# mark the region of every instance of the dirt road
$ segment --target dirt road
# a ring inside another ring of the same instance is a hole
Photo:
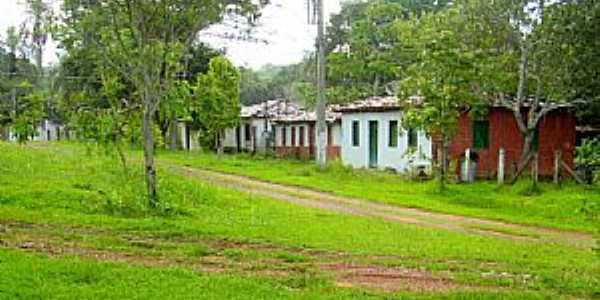
[[[594,238],[589,234],[530,226],[513,224],[497,221],[425,211],[425,210],[388,205],[361,199],[340,196],[300,187],[277,184],[243,176],[169,164],[161,165],[181,174],[220,186],[271,198],[313,208],[366,217],[380,218],[388,221],[441,229],[468,234],[475,234],[505,239],[558,244],[581,248],[591,248],[594,244]]]

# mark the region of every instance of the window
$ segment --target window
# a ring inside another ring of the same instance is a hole
[[[487,149],[489,146],[489,121],[475,121],[473,124],[473,149]]]
[[[417,130],[413,128],[410,128],[409,127],[407,136],[408,140],[408,147],[411,148],[416,148],[418,145],[418,132]]]
[[[354,147],[358,147],[360,144],[360,134],[359,121],[353,121],[352,124],[352,144]]]
[[[393,120],[389,121],[389,136],[388,143],[389,147],[393,147],[394,148],[398,146],[398,121],[396,120]]]
[[[535,130],[532,142],[532,149],[537,151],[538,149],[539,151],[539,130],[537,127],[536,130]]]
[[[305,136],[305,130],[304,126],[300,126],[299,129],[299,146],[304,146]]]
[[[281,131],[281,135],[282,145],[283,146],[285,147],[287,143],[287,132],[286,127],[282,127]]]
[[[293,127],[291,129],[291,146],[296,146],[296,129],[297,128]]]
[[[251,139],[251,131],[250,124],[246,124],[245,127],[245,139],[246,141],[250,141]]]

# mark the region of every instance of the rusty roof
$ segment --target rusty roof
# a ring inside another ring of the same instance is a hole
[[[341,113],[358,112],[372,112],[381,111],[400,110],[403,106],[400,102],[397,97],[393,96],[376,96],[359,100],[349,103],[341,105],[336,108],[336,111]]]

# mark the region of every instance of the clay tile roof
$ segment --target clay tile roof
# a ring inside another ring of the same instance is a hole
[[[343,113],[346,112],[365,112],[378,111],[399,110],[404,106],[400,102],[397,97],[393,96],[385,96],[381,97],[377,96],[363,99],[346,104],[338,106],[335,111]]]
[[[282,99],[277,99],[273,100],[269,100],[265,102],[252,105],[248,106],[243,106],[241,110],[241,118],[262,118],[266,117],[271,118],[275,118],[280,115],[293,114],[297,111],[301,109],[299,106],[286,100]]]
[[[308,111],[302,108],[294,112],[291,112],[287,114],[282,114],[272,119],[275,122],[284,123],[307,122],[315,122],[317,118],[316,117],[316,111]],[[335,105],[329,105],[326,110],[326,122],[334,122],[341,118],[341,114],[334,110]]]

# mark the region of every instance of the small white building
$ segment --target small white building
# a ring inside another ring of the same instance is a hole
[[[68,139],[72,136],[72,133],[67,131],[66,127],[62,123],[46,119],[39,123],[35,128],[35,135],[29,138],[30,141],[58,141]],[[17,134],[10,128],[4,128],[2,134],[0,134],[0,137],[9,141],[17,142],[18,138]]]
[[[196,150],[200,149],[200,131],[194,128],[191,120],[187,120],[181,119],[183,120],[178,120],[177,125],[178,130],[176,131],[179,133],[178,140],[178,144],[180,145],[181,149],[189,151]]]
[[[241,110],[240,125],[234,128],[230,128],[226,130],[222,142],[225,149],[230,152],[265,152],[269,150],[274,150],[275,144],[275,134],[273,128],[273,120],[281,115],[290,113],[299,109],[297,105],[283,99],[276,99],[249,106],[243,106]]]
[[[341,119],[342,137],[341,156],[343,163],[356,168],[392,169],[400,173],[421,172],[428,172],[431,166],[432,150],[432,140],[421,130],[407,130],[402,127],[402,107],[396,97],[374,97],[341,106],[336,110],[342,114]]]

